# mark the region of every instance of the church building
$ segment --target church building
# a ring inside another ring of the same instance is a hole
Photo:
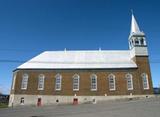
[[[67,50],[61,51],[46,51],[17,67],[13,72],[13,78],[10,95],[9,106],[28,105],[36,105],[38,106],[54,104],[72,104],[87,103],[91,102],[95,103],[99,101],[103,101],[107,100],[125,98],[134,97],[138,97],[153,96],[153,91],[152,82],[148,54],[146,38],[145,33],[140,30],[135,18],[132,13],[131,29],[130,34],[128,39],[129,45],[129,50],[97,50],[75,51],[77,50],[71,51]]]

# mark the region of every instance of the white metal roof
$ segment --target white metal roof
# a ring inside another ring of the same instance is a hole
[[[99,50],[95,51],[91,50],[92,51],[87,50],[89,51],[46,51],[37,56],[23,64],[18,67],[17,69],[83,69],[110,68],[136,68],[137,66],[135,62],[131,59],[129,50],[121,51],[113,51]]]

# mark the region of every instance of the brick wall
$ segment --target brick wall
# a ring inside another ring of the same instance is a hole
[[[148,57],[134,57],[136,58],[132,58],[137,62],[138,68],[132,69],[118,69],[94,70],[21,70],[17,71],[15,86],[14,90],[11,91],[11,94],[19,94],[40,95],[64,95],[71,96],[76,94],[78,96],[89,96],[95,95],[99,96],[107,94],[108,95],[128,95],[131,93],[136,95],[143,94],[153,94],[152,82],[151,77],[150,69],[148,59]],[[114,74],[116,77],[116,90],[114,91],[109,91],[108,80],[108,76],[110,73]],[[62,86],[61,91],[55,91],[55,75],[59,72],[62,76]],[[77,73],[80,77],[80,84],[79,91],[73,91],[72,81],[73,79],[73,75]],[[134,89],[130,91],[127,90],[127,83],[125,77],[126,73],[131,73],[133,76],[133,87]],[[91,83],[90,82],[90,75],[93,74],[93,73],[97,75],[97,91],[91,91],[90,88]],[[143,88],[141,75],[142,73],[146,73],[148,74],[149,84],[150,89],[148,90],[144,90]],[[21,90],[22,74],[26,73],[29,75],[28,84],[27,90]],[[38,89],[38,78],[39,74],[43,74],[45,75],[45,79],[44,90],[40,91]]]

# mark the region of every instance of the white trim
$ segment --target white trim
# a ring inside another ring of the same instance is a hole
[[[109,90],[111,91],[115,91],[116,89],[116,85],[115,81],[116,83],[115,79],[115,75],[114,74],[110,74],[108,75],[109,85]],[[113,79],[113,83],[112,84],[110,83],[110,79]],[[110,86],[110,85],[113,85],[115,87],[111,89]]]
[[[97,91],[97,75],[96,74],[92,74],[90,75],[91,87],[91,91]],[[92,83],[92,79],[95,78],[95,83]],[[95,85],[95,89],[93,89],[93,87],[91,86]]]
[[[38,90],[44,90],[44,88],[45,76],[42,74],[41,73],[38,77]],[[39,86],[42,85],[42,87]]]
[[[55,91],[60,91],[61,89],[62,79],[62,75],[58,74],[56,74],[55,79]],[[57,84],[57,80],[58,78],[60,82],[58,83]],[[57,88],[57,85],[59,85],[59,88]]]
[[[78,80],[80,80],[80,76],[77,74],[76,73],[73,77],[73,91],[79,91],[79,87],[80,81]],[[77,85],[78,87],[77,89],[74,89],[74,85]],[[77,79],[78,83],[74,83],[74,80]]]
[[[127,90],[133,90],[133,78],[132,74],[128,73],[125,75],[125,76],[127,83]],[[128,88],[128,84],[129,86],[128,82],[130,79],[131,84],[131,88]],[[128,76],[129,76],[129,77],[128,78]]]
[[[17,72],[14,72],[13,76],[12,85],[12,89],[13,91],[15,87],[16,75],[17,77]]]

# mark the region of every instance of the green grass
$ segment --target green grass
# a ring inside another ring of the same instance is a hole
[[[7,108],[9,106],[5,103],[0,103],[0,108]]]

